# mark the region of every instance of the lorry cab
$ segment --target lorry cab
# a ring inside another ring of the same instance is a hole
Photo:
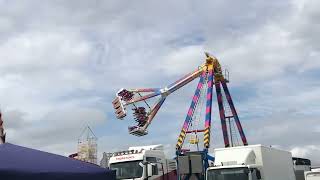
[[[159,145],[154,145],[152,146],[130,147],[129,150],[117,152],[110,158],[109,162],[109,166],[111,170],[116,170],[116,175],[117,179],[138,179],[136,180],[143,179],[154,179],[158,178],[162,176],[168,175],[169,172],[175,169],[175,160],[169,160],[165,159],[165,155],[163,150],[163,146]]]
[[[320,180],[320,168],[316,168],[318,169],[312,169],[311,171],[305,172],[305,180]]]

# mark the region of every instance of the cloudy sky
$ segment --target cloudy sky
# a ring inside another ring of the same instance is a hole
[[[219,58],[223,67],[230,71],[230,89],[249,143],[271,145],[292,151],[297,156],[310,158],[320,166],[320,102],[320,62],[317,58],[320,54],[320,1],[315,0],[251,1],[228,1],[224,0],[190,1],[110,0],[106,1],[98,0],[43,1],[39,0],[25,1],[0,0],[0,104],[4,117],[9,142],[64,155],[75,152],[78,137],[85,125],[90,125],[99,139],[99,154],[126,148],[131,145],[162,144],[166,146],[168,155],[173,156],[174,146],[196,85],[192,83],[169,97],[149,128],[149,135],[142,138],[133,137],[127,133],[127,126],[132,125],[133,120],[120,121],[115,119],[111,103],[115,93],[120,87],[162,87],[194,69],[204,61],[203,51],[207,51]],[[214,110],[213,118],[212,147],[223,147],[218,115]]]

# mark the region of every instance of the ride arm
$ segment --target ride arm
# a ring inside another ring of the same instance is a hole
[[[202,73],[203,72],[206,70],[206,66],[204,65],[202,66],[201,66],[195,71],[194,72],[187,75],[175,82],[171,84],[167,87],[167,93],[170,94],[174,92],[190,82],[199,77]]]
[[[146,124],[143,127],[143,129],[147,129],[147,127],[148,127],[155,116],[164,102],[166,98],[165,97],[161,97],[163,98],[160,98],[158,102],[153,106],[149,116],[148,117]]]
[[[161,94],[161,92],[159,91],[157,92],[156,92],[143,96],[133,99],[125,103],[125,105],[127,105],[137,102],[144,101],[148,99],[152,98]]]
[[[165,96],[165,97],[170,94],[182,87],[201,75],[205,68],[205,66],[201,66],[195,71],[189,74],[188,74],[182,78],[171,84],[167,87],[163,89],[149,88],[151,89],[139,89],[129,90],[132,92],[152,92],[151,94],[145,95],[131,100],[125,103],[127,104],[124,105],[127,105],[138,102],[147,100],[156,96],[161,95]]]
[[[148,114],[146,118],[148,119],[141,118],[143,119],[137,119],[138,123],[138,125],[129,127],[128,129],[130,134],[137,136],[143,136],[149,133],[146,130],[147,128],[150,124],[156,114],[164,102],[166,98],[165,97],[161,97],[156,104],[152,107],[150,112]]]
[[[141,92],[156,92],[160,91],[160,88],[142,88],[138,89],[131,89],[128,91],[140,93]]]

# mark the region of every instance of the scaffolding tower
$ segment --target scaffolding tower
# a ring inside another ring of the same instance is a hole
[[[80,136],[78,140],[78,155],[77,159],[87,162],[95,164],[97,164],[97,138],[90,127],[88,126],[86,127],[85,127]]]

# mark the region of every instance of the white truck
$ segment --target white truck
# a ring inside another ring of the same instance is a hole
[[[292,156],[290,152],[280,150],[273,148],[260,145],[250,145],[246,146],[227,148],[215,149],[215,159],[214,166],[207,169],[206,180],[295,180],[295,176],[292,159]]]
[[[310,171],[305,172],[305,180],[320,180],[320,168],[316,169],[313,169]]]
[[[301,158],[295,157],[292,158],[293,162],[294,169],[296,180],[305,180],[305,172],[307,171],[311,171],[311,161],[308,159]]]
[[[147,179],[176,180],[177,175],[176,172],[176,161],[172,159],[166,159],[165,157],[164,150],[162,145],[151,145],[149,146],[129,147],[129,149],[125,151],[115,152],[109,160],[109,168],[116,171],[117,179],[131,179],[142,180]]]

